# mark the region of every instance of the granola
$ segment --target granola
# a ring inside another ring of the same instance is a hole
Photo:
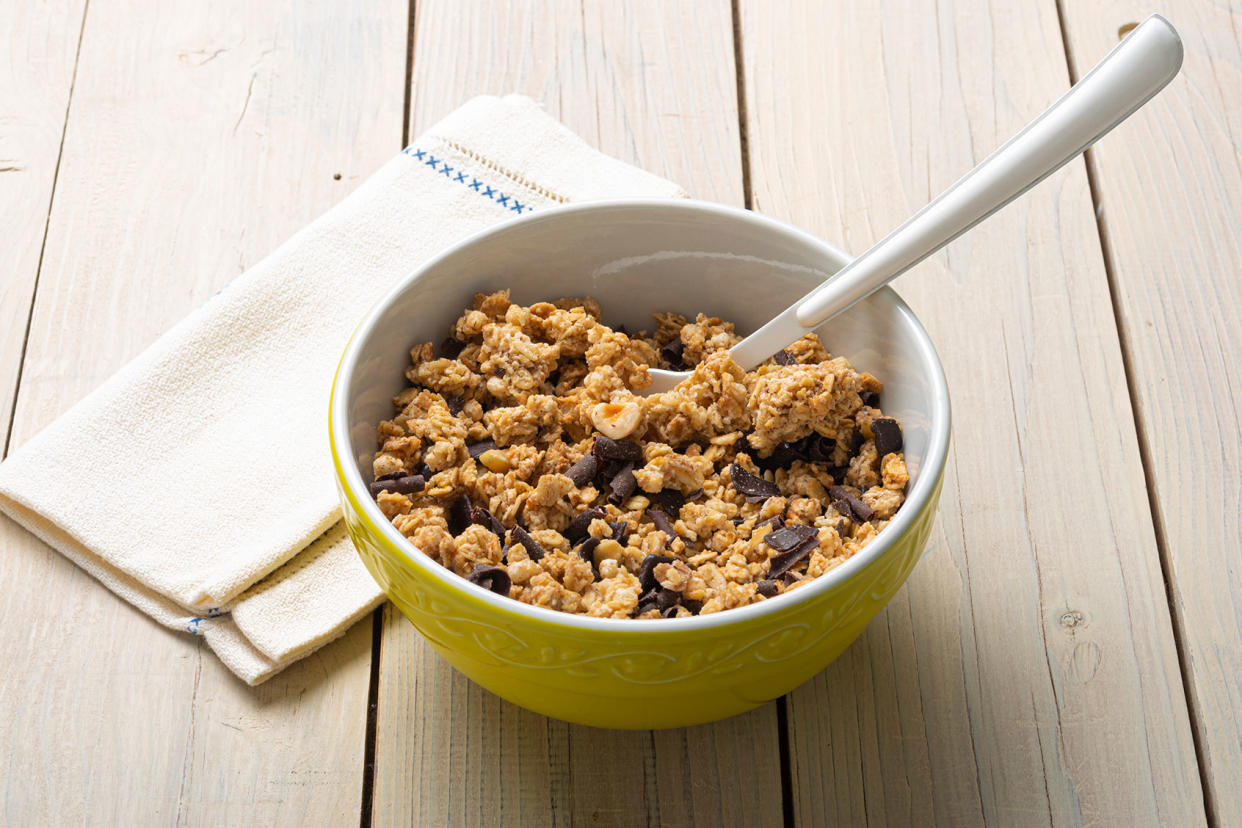
[[[603,324],[600,305],[587,297],[519,306],[503,291],[477,295],[438,348],[427,342],[412,349],[407,388],[394,398],[397,415],[379,425],[371,491],[383,513],[422,553],[476,584],[519,601],[565,612],[612,618],[670,618],[717,612],[775,598],[835,568],[872,540],[902,506],[908,481],[900,424],[879,409],[881,381],[829,353],[811,333],[748,373],[730,359],[728,350],[740,340],[732,324],[713,317],[656,313],[654,332],[631,332]],[[691,371],[690,376],[671,391],[643,397],[651,367]]]

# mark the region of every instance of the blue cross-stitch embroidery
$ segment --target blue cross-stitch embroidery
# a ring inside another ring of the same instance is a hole
[[[418,149],[411,146],[405,148],[402,152],[418,160],[455,182],[460,183],[482,196],[494,201],[501,206],[519,215],[536,209],[530,205],[521,203],[515,196],[505,194],[475,177],[467,175],[463,170],[457,169],[423,149]],[[208,610],[208,617],[214,617],[213,613],[218,613],[219,609]]]
[[[199,625],[203,619],[200,617],[195,617],[189,621],[186,627],[187,631],[192,634],[197,635],[199,634]]]

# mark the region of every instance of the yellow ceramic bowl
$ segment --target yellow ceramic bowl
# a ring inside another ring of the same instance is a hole
[[[788,225],[745,211],[691,201],[627,201],[568,206],[525,217],[467,239],[410,275],[370,312],[347,347],[334,383],[331,407],[331,442],[347,528],[366,566],[396,605],[440,654],[473,681],[515,703],[557,719],[610,728],[657,728],[695,724],[734,715],[780,696],[820,671],[849,645],[907,579],[927,542],[938,500],[949,439],[949,400],[941,365],[922,326],[896,294],[886,288],[817,330],[829,349],[884,380],[883,408],[903,422],[906,458],[912,476],[906,503],[890,525],[854,558],[807,586],[756,605],[705,616],[643,621],[587,618],[524,605],[465,581],[424,556],[391,526],[367,493],[378,422],[393,415],[391,398],[401,389],[410,346],[441,339],[475,292],[506,288],[522,303],[568,296],[593,296],[601,302],[608,322],[638,329],[649,326],[652,311],[673,310],[692,317],[700,311],[734,321],[745,334],[839,269],[849,259],[842,251]]]

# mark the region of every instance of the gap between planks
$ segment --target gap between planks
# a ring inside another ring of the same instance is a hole
[[[1210,785],[1201,733],[1204,723],[1198,706],[1183,633],[1184,620],[1173,594],[1172,564],[1170,560],[1166,530],[1157,494],[1149,437],[1149,428],[1138,400],[1138,393],[1133,362],[1133,343],[1123,319],[1114,264],[1098,186],[1098,172],[1092,149],[1084,153],[1087,182],[1102,256],[1102,262],[1120,348],[1121,360],[1128,398],[1135,424],[1139,457],[1151,517],[1166,600],[1168,605],[1179,670],[1189,716],[1192,723],[1191,734],[1208,825],[1219,825],[1212,789]],[[1067,29],[1064,0],[1055,0],[1058,25],[1071,84],[1076,84],[1081,76],[1073,55]]]
[[[21,348],[18,357],[18,368],[14,383],[14,387],[3,449],[0,453],[0,458],[7,457],[10,448],[31,329],[50,224],[52,209],[55,198],[65,139],[79,64],[85,24],[90,0],[85,0],[79,29],[74,61],[61,129],[61,133],[48,201],[45,221],[30,299]]]

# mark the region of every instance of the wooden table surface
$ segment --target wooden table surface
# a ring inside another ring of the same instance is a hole
[[[954,401],[954,441],[939,518],[926,554],[907,586],[837,663],[783,699],[719,724],[659,732],[607,732],[552,721],[505,703],[456,674],[390,609],[258,688],[241,685],[198,640],[162,629],[8,520],[0,520],[0,773],[4,824],[797,825],[1242,825],[1242,256],[1242,4],[1235,0],[1167,0],[1161,10],[1180,28],[1187,49],[1183,74],[1143,112],[997,217],[897,282],[928,328],[944,361]],[[756,208],[860,252],[1049,104],[1150,9],[1138,0],[835,3],[726,0],[507,3],[476,0],[215,0],[7,0],[0,15],[0,239],[0,433],[9,452],[110,375],[178,319],[352,189],[428,125],[475,93],[525,92],[602,150],[678,181],[697,197]]]

